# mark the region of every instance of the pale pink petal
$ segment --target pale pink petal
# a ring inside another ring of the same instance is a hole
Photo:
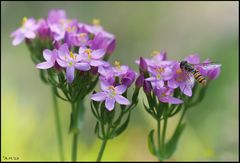
[[[115,89],[117,93],[117,94],[121,94],[125,92],[127,88],[125,85],[118,85],[120,86],[116,86]]]
[[[52,56],[52,51],[48,49],[45,49],[43,52],[43,56],[45,60],[50,61]]]
[[[29,31],[25,32],[25,37],[31,39],[32,39],[36,37],[36,34],[32,31]]]
[[[149,77],[144,80],[148,81],[152,81],[150,82],[155,81],[156,81],[156,78],[154,77]]]
[[[19,44],[23,41],[25,37],[24,38],[24,34],[20,33],[13,39],[12,45],[13,44],[15,46]]]
[[[87,71],[91,69],[90,65],[87,63],[76,63],[75,66],[76,69],[83,71]]]
[[[100,66],[104,64],[105,63],[99,60],[91,60],[90,63],[90,65],[95,67]]]
[[[180,89],[185,95],[189,96],[192,96],[192,88],[190,86],[183,84],[180,85]]]
[[[106,98],[105,105],[105,107],[108,108],[106,109],[110,111],[114,109],[115,99],[113,98]]]
[[[38,64],[37,63],[36,68],[43,69],[48,69],[54,66],[54,62],[43,62]]]
[[[109,86],[111,86],[108,82],[102,81],[100,82],[100,86],[103,91],[107,91],[108,93],[109,89]]]
[[[115,99],[119,104],[124,105],[129,105],[130,103],[128,99],[120,95],[116,95],[115,98]]]
[[[92,53],[92,58],[97,59],[99,59],[103,57],[106,52],[106,50],[102,49],[97,49],[99,50],[94,50]]]
[[[57,59],[57,63],[62,67],[67,67],[68,65],[68,63],[67,62],[62,60],[58,58]]]
[[[168,98],[168,102],[172,104],[180,104],[184,102],[180,99],[170,96]]]
[[[170,79],[168,82],[168,87],[175,89],[176,88],[180,85],[179,84],[175,79]]]
[[[68,83],[72,83],[74,79],[74,70],[75,70],[74,66],[70,66],[69,68],[69,65],[66,69],[66,75]]]
[[[98,92],[100,93],[96,93],[91,96],[91,99],[95,101],[104,101],[106,99],[107,95],[105,92]]]
[[[58,51],[58,54],[61,59],[65,59],[64,58],[67,54],[68,56],[70,52],[69,51],[67,44],[62,44],[64,45],[61,45]]]
[[[87,48],[84,47],[80,47],[79,50],[78,54],[79,52],[79,54],[83,54]]]

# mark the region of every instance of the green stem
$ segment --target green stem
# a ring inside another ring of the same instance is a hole
[[[56,124],[57,136],[59,148],[59,152],[61,161],[64,161],[64,155],[63,146],[63,142],[61,128],[60,118],[59,114],[59,110],[57,100],[55,93],[55,89],[56,88],[52,87],[52,94],[53,100],[54,110],[55,122]]]
[[[77,145],[78,131],[74,131],[73,139],[72,144],[72,161],[75,162],[76,162],[77,158]],[[75,107],[75,103],[73,102],[71,102],[72,107],[72,111],[74,118],[74,122],[76,123],[78,117],[77,116],[77,108]]]
[[[157,134],[158,144],[158,159],[160,163],[162,161],[160,153],[161,143],[160,139],[161,141],[161,132],[160,134],[161,128],[161,119],[158,119],[157,122],[157,132],[158,136]]]
[[[165,153],[165,138],[166,134],[167,124],[168,117],[165,117],[164,119],[163,130],[161,143],[162,147],[162,152]]]
[[[73,137],[72,150],[72,161],[75,162],[76,162],[77,158],[77,143],[78,133],[74,133]]]
[[[185,114],[187,110],[187,107],[185,105],[184,108],[180,118],[178,124],[176,128],[178,128],[181,124]]]
[[[101,146],[101,149],[100,150],[97,158],[97,162],[100,162],[104,151],[105,149],[105,147],[107,143],[109,136],[110,130],[110,126],[109,126],[107,131],[107,135],[105,136]]]

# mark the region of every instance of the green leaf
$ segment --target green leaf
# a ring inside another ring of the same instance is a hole
[[[148,139],[148,148],[151,154],[155,156],[157,155],[157,151],[155,145],[153,136],[154,132],[154,129],[153,129],[149,132]]]
[[[170,158],[175,151],[177,147],[178,142],[183,131],[185,127],[185,124],[180,125],[178,128],[177,127],[172,137],[168,142],[166,145],[165,153],[164,154],[164,158],[166,159]]]
[[[113,137],[120,135],[127,127],[129,123],[131,111],[130,113],[129,111],[127,119],[126,118],[125,123],[124,121],[122,125],[121,123],[121,126],[117,128],[115,132],[114,133]]]

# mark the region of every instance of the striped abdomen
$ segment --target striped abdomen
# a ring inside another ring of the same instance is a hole
[[[205,78],[206,77],[204,77],[200,74],[198,70],[194,70],[193,73],[193,75],[196,81],[197,81],[202,85],[206,85],[206,81],[207,82]]]

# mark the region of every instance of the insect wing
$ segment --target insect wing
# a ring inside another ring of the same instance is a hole
[[[193,74],[189,72],[185,71],[184,70],[184,74],[186,81],[186,85],[191,86],[191,89],[194,85],[194,81],[195,82]]]
[[[200,67],[204,69],[205,70],[209,70],[221,67],[221,64],[220,64],[213,62],[209,62],[207,63],[203,63],[195,64],[191,64],[195,67]]]

